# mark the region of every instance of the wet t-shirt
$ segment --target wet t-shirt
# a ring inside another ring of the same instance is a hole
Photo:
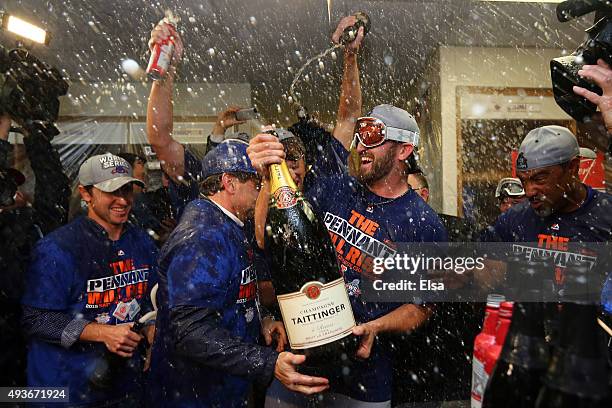
[[[246,238],[242,227],[224,213],[211,201],[198,199],[187,205],[180,222],[163,248],[160,257],[160,264],[158,301],[161,307],[158,313],[156,341],[154,345],[152,367],[153,388],[160,401],[165,401],[163,406],[197,407],[219,406],[228,407],[243,406],[246,399],[249,383],[247,379],[229,374],[219,369],[194,362],[175,353],[174,348],[175,341],[170,328],[170,311],[174,308],[184,306],[209,309],[217,312],[219,327],[228,331],[232,336],[245,342],[257,343],[260,325],[257,301],[257,279],[253,264],[254,254]]]
[[[563,271],[568,259],[576,255],[590,259],[594,265],[600,257],[590,249],[601,247],[587,244],[609,242],[612,238],[612,196],[595,190],[585,185],[588,193],[583,204],[575,211],[568,213],[553,214],[547,217],[541,217],[536,214],[531,207],[528,200],[512,207],[498,218],[495,224],[487,229],[483,235],[483,241],[506,242],[517,242],[516,248],[522,252],[529,251],[533,248],[549,250],[555,255],[555,263],[557,284],[562,281]],[[598,273],[604,273],[609,276],[602,289],[602,304],[612,310],[612,281],[609,272],[599,268]],[[580,252],[574,254],[576,250]]]
[[[355,179],[345,174],[339,174],[334,176],[318,178],[306,193],[306,197],[325,224],[330,234],[345,282],[355,317],[358,323],[368,322],[389,313],[401,305],[397,303],[385,303],[367,302],[363,299],[362,288],[364,279],[372,279],[373,258],[392,256],[395,252],[395,242],[426,242],[447,241],[447,234],[438,216],[413,190],[409,190],[402,196],[395,199],[383,198],[371,192]],[[388,345],[380,342],[375,342],[370,359],[363,361],[356,361],[352,369],[350,382],[344,385],[347,389],[336,390],[363,401],[386,401],[391,399],[392,385],[392,363]]]
[[[133,322],[137,314],[151,310],[149,291],[156,278],[157,248],[149,236],[142,230],[127,225],[119,240],[113,241],[109,239],[104,229],[89,218],[79,217],[67,225],[58,229],[39,241],[33,252],[22,303],[30,307],[69,314],[75,319],[82,319],[107,325],[115,325]],[[137,351],[131,359],[118,359],[122,362],[113,369],[110,384],[103,388],[94,380],[96,369],[108,363],[110,354],[103,342],[77,342],[67,349],[35,337],[29,341],[27,377],[29,386],[42,387],[69,387],[71,404],[119,400],[127,395],[139,392],[142,385],[142,354]]]

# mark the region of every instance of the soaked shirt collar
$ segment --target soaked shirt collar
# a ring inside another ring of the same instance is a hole
[[[221,205],[217,203],[213,200],[209,198],[209,201],[213,203],[216,206],[231,219],[238,225],[242,228],[244,227],[244,223],[239,219],[232,213],[226,209]]]

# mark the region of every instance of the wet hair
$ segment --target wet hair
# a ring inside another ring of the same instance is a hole
[[[305,160],[306,149],[302,141],[299,137],[292,137],[281,140],[282,145],[283,144],[284,148],[287,158],[304,158]]]
[[[421,188],[425,188],[429,189],[429,186],[427,180],[423,174],[419,172],[420,173],[411,173],[411,174],[419,183]],[[412,186],[413,188],[416,186]]]
[[[223,190],[224,189],[222,179],[223,174],[228,174],[236,178],[239,182],[244,183],[249,180],[254,178],[258,176],[251,173],[239,172],[230,172],[226,173],[215,174],[210,176],[203,180],[200,185],[200,193],[206,196],[211,196]]]

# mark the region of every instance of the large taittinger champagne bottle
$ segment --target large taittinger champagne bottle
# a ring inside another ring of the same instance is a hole
[[[355,352],[356,339],[351,334],[356,323],[354,317],[343,279],[339,271],[336,254],[325,226],[315,215],[310,205],[301,195],[292,179],[285,161],[269,166],[271,196],[266,225],[265,249],[271,253],[272,265],[272,279],[289,342],[292,350],[306,355],[307,359],[301,370],[313,374],[324,375],[326,371],[321,367],[330,367],[341,362],[347,362],[350,355]]]

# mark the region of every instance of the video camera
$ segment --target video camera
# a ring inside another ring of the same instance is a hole
[[[578,121],[583,122],[588,121],[597,110],[597,106],[589,101],[573,92],[573,86],[579,86],[601,95],[602,91],[600,87],[578,75],[578,71],[585,65],[596,65],[598,59],[602,59],[608,64],[612,66],[612,4],[607,0],[567,0],[557,6],[557,17],[560,22],[566,22],[595,11],[595,24],[587,30],[588,38],[575,52],[568,56],[564,56],[553,59],[550,64],[553,91],[556,102],[564,111]]]
[[[25,123],[37,121],[50,125],[57,120],[60,106],[59,97],[66,94],[69,86],[60,74],[59,70],[39,60],[25,49],[21,48],[14,49],[9,51],[0,45],[0,113],[5,112],[20,123]]]

